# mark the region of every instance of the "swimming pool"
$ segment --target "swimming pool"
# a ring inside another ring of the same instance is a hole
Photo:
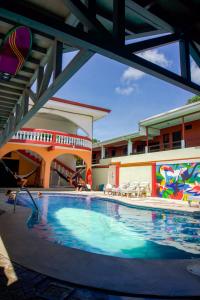
[[[86,196],[81,196],[57,194],[43,194],[42,198],[35,197],[40,210],[40,215],[38,219],[33,215],[28,221],[28,227],[37,233],[40,237],[65,246],[79,249],[95,253],[127,258],[151,258],[174,259],[195,258],[200,257],[200,219],[187,215],[183,215],[159,211],[153,211],[128,207],[109,200]],[[32,206],[26,195],[20,195],[20,204],[27,206]]]

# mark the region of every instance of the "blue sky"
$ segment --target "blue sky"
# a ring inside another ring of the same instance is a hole
[[[103,140],[112,138],[117,136],[134,132],[138,130],[138,121],[150,116],[178,107],[185,104],[188,98],[192,98],[193,94],[146,74],[140,72],[127,66],[99,55],[95,54],[57,93],[56,96],[63,98],[112,109],[111,113],[103,119],[94,123],[94,137]],[[143,57],[150,60],[175,72],[179,72],[178,46],[173,44],[154,50],[150,50],[142,54]],[[192,66],[194,81],[198,81],[200,74],[199,69],[193,64]],[[68,54],[68,59],[66,56],[66,62],[72,55]]]

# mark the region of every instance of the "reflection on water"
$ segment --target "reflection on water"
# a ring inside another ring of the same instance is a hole
[[[158,212],[152,212],[152,221],[154,228],[152,232],[152,240],[156,239],[158,243],[164,245],[168,245],[173,246],[179,249],[182,249],[188,252],[200,254],[200,224],[199,219],[195,219],[189,216],[169,214]]]
[[[72,235],[84,243],[91,247],[96,248],[107,253],[113,254],[125,250],[131,250],[129,249],[144,247],[145,241],[143,237],[129,228],[123,223],[116,221],[113,217],[107,216],[101,213],[89,210],[72,208],[62,208],[55,213],[55,216],[60,224],[65,228],[70,231]]]
[[[93,252],[124,257],[157,258],[181,258],[200,257],[200,223],[199,219],[186,215],[175,214],[131,208],[97,198],[56,195],[45,195],[44,193],[43,198],[38,199],[37,203],[41,211],[41,217],[39,221],[33,219],[29,220],[29,227],[36,231],[40,236],[49,240],[71,247]]]

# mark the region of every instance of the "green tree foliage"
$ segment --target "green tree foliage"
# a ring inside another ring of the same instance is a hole
[[[200,96],[196,95],[196,96],[191,97],[193,98],[188,99],[186,104],[189,104],[200,101]]]
[[[92,141],[93,144],[99,142],[101,141],[96,138],[93,138]]]

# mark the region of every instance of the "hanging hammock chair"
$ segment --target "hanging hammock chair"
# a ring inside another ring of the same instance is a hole
[[[28,173],[24,175],[19,175],[14,173],[6,164],[3,159],[0,159],[0,161],[3,165],[6,171],[12,175],[16,180],[21,179],[19,180],[24,179],[28,179],[31,175],[35,173],[39,167],[37,166],[35,169]]]
[[[56,169],[54,168],[52,169],[62,178],[73,185],[75,187],[77,187],[77,181],[78,177],[82,176],[80,175],[84,170],[85,169],[81,170],[81,169],[76,172],[73,172],[75,173],[71,176],[66,176]]]
[[[55,171],[60,177],[68,182],[70,182],[70,177],[68,176],[66,176],[56,169],[54,167],[53,171]]]

